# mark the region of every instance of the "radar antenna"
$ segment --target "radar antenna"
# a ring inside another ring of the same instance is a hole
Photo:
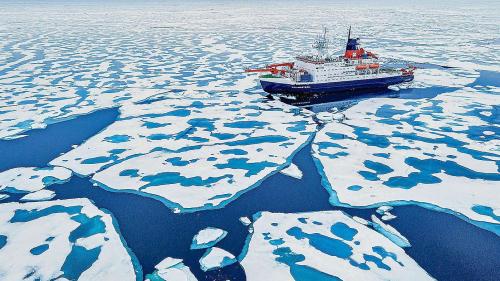
[[[313,48],[317,50],[317,54],[319,59],[324,59],[327,57],[328,53],[329,45],[331,42],[327,39],[327,35],[328,31],[326,27],[323,28],[323,33],[318,35],[317,36],[312,46]]]

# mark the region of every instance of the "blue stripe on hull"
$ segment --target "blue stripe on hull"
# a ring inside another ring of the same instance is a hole
[[[285,84],[269,82],[270,81],[260,81],[264,91],[273,94],[325,94],[350,91],[355,91],[378,90],[386,88],[391,85],[412,81],[413,79],[413,75],[406,76],[398,76],[382,78],[351,81],[336,82],[312,84],[296,85]]]

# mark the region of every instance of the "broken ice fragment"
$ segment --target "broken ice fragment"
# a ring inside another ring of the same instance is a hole
[[[236,258],[230,253],[222,249],[216,247],[212,247],[206,251],[206,253],[202,257],[199,262],[203,271],[207,271],[225,267],[226,266],[237,262]]]
[[[200,230],[193,238],[192,244],[191,245],[191,249],[199,249],[208,248],[213,246],[223,239],[227,234],[227,232],[221,229],[211,227],[207,227],[207,228]]]
[[[281,170],[280,173],[284,174],[297,179],[302,179],[302,177],[303,175],[301,170],[293,163],[292,162],[289,166]]]

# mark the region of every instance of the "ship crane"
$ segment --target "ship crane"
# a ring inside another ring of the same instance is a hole
[[[249,73],[253,73],[258,72],[256,73],[265,72],[269,72],[272,74],[276,74],[280,73],[283,75],[292,69],[294,64],[293,62],[286,62],[284,63],[280,63],[270,64],[265,67],[266,68],[249,69],[245,69],[245,72]]]

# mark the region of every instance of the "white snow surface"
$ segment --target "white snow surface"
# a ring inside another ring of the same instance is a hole
[[[56,195],[57,194],[53,191],[49,190],[41,190],[27,194],[20,198],[20,201],[44,201],[49,200],[55,197]]]
[[[281,170],[280,173],[284,174],[291,177],[298,179],[302,179],[303,175],[302,172],[298,166],[293,163],[292,162],[289,166]]]
[[[317,212],[289,214],[262,212],[254,223],[254,232],[240,262],[244,269],[248,280],[300,280],[303,274],[311,278],[322,279],[334,276],[343,280],[433,280],[426,272],[399,247],[382,235],[362,224],[357,222],[340,211],[323,211]],[[367,254],[376,262],[365,260]],[[352,264],[357,264],[367,268],[363,269]],[[331,231],[332,225],[338,232]]]
[[[393,202],[414,203],[435,209],[452,211],[475,221],[491,223],[498,226],[500,221],[492,215],[480,210],[480,208],[491,208],[493,214],[500,209],[500,200],[491,194],[497,194],[499,177],[500,141],[496,136],[484,136],[481,131],[498,129],[498,125],[489,123],[473,111],[495,111],[494,106],[499,103],[494,95],[482,94],[470,87],[439,95],[434,98],[425,98],[413,100],[380,98],[362,101],[345,111],[347,118],[343,123],[328,123],[318,132],[312,145],[314,157],[319,160],[318,168],[328,183],[326,188],[331,190],[331,204],[345,204],[353,206],[386,205]]]
[[[156,271],[150,275],[146,275],[145,280],[149,280],[182,281],[195,281],[197,280],[190,270],[182,261],[182,259],[177,259],[168,257],[155,266]]]
[[[2,280],[22,280],[24,276],[30,274],[31,278],[43,280],[62,278],[75,279],[77,275],[65,276],[63,264],[67,261],[71,263],[78,259],[83,262],[90,258],[92,262],[88,269],[78,273],[79,280],[136,280],[136,273],[131,257],[115,228],[111,216],[98,209],[87,199],[71,199],[42,202],[18,203],[8,203],[0,204],[0,235],[6,236],[7,243],[0,249],[0,275]],[[72,252],[79,247],[97,254],[97,258],[93,260],[92,255],[86,253]],[[80,227],[91,229],[84,232],[74,231]]]
[[[202,248],[206,248],[210,247],[214,245],[224,238],[227,234],[228,233],[224,230],[218,228],[208,227],[206,228],[201,230],[193,237],[192,244],[191,248],[195,248],[197,249]]]
[[[120,107],[120,119],[78,147],[52,161],[51,165],[64,166],[80,175],[91,175],[93,180],[106,188],[134,192],[159,198],[171,208],[177,208],[181,211],[215,208],[231,201],[238,195],[289,163],[291,155],[303,145],[314,131],[316,126],[309,111],[297,109],[276,101],[265,101],[261,98],[241,93],[226,94],[210,98],[161,99],[150,104],[137,103]]]
[[[47,167],[43,168],[29,167],[19,167],[0,172],[0,190],[11,189],[21,192],[34,192],[42,189],[56,182],[62,182],[68,180],[72,175],[71,170],[61,167]]]
[[[207,250],[200,260],[201,269],[204,271],[207,271],[216,269],[221,268],[234,263],[237,262],[235,256],[223,249],[216,247],[212,247]]]
[[[250,225],[252,223],[251,220],[247,217],[240,217],[239,219],[242,224],[246,226]]]

